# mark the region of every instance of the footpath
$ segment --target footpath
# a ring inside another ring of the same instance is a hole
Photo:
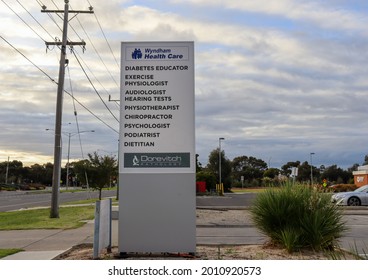
[[[79,228],[66,230],[59,229],[51,230],[30,230],[0,231],[0,248],[4,249],[9,248],[18,248],[24,251],[8,256],[0,260],[51,260],[75,246],[81,244],[93,244],[94,221],[88,221],[85,225]],[[235,208],[213,207],[207,208],[197,208],[197,245],[222,245],[226,244],[239,245],[251,245],[262,244],[266,242],[267,238],[256,229],[252,223],[250,218],[249,211],[244,208]],[[353,209],[346,211],[344,217],[351,226],[351,228],[341,240],[341,247],[348,250],[357,249],[362,253],[367,253],[368,249],[368,210]],[[118,246],[118,220],[113,219],[112,226],[112,246]],[[116,207],[112,216],[117,217]]]

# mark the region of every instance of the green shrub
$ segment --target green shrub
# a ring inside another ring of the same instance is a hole
[[[252,218],[259,230],[271,238],[271,241],[282,245],[290,252],[300,248],[304,248],[308,247],[317,250],[323,250],[333,248],[336,244],[336,240],[340,238],[345,229],[345,225],[342,219],[342,212],[338,207],[330,202],[330,197],[309,186],[298,185],[294,186],[286,185],[279,189],[269,189],[262,193],[258,194],[251,209]]]
[[[344,192],[353,191],[358,188],[355,184],[337,184],[328,187],[328,190],[332,192]]]
[[[293,252],[296,249],[300,247],[300,242],[301,234],[300,229],[296,229],[292,227],[286,227],[286,228],[282,230],[277,234],[277,239],[281,241],[279,242],[286,248],[289,253]]]
[[[231,186],[231,188],[240,188],[244,187],[244,183],[243,185],[240,181],[232,181]]]
[[[215,175],[210,172],[201,171],[196,173],[196,181],[205,181],[206,183],[206,187],[207,191],[208,191],[216,189],[216,179]]]

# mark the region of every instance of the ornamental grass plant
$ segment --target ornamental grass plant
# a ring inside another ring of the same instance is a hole
[[[279,244],[291,252],[304,248],[310,248],[317,251],[324,250],[331,250],[337,245],[337,241],[342,235],[346,228],[345,224],[342,219],[342,210],[330,202],[330,196],[319,192],[318,190],[307,185],[299,184],[293,186],[290,184],[286,184],[282,187],[276,189],[272,188],[258,194],[251,209],[252,219],[259,230],[270,238],[273,243]]]

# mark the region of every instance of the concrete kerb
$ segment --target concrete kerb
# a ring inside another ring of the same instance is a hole
[[[360,206],[341,206],[344,215],[368,215],[368,207]],[[200,206],[196,209],[209,210],[225,211],[230,210],[248,210],[248,211],[252,208],[249,206]]]
[[[66,251],[62,250],[59,250],[55,251],[23,251],[3,258],[0,260],[52,260],[58,258],[60,255],[65,254]],[[70,247],[69,251],[72,249]]]

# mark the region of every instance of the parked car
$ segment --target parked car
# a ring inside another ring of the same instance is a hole
[[[368,185],[365,185],[353,191],[349,192],[343,192],[334,194],[331,198],[332,202],[338,204],[338,205],[353,206],[368,205]]]

